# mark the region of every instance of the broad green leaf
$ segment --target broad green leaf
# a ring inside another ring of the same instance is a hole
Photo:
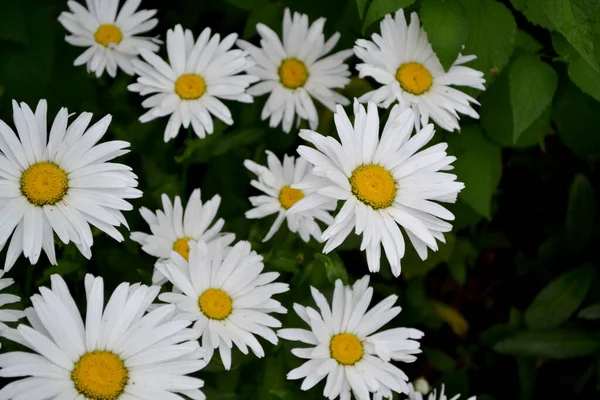
[[[367,5],[368,1],[369,0],[356,0],[357,7],[358,13],[360,20],[363,20],[365,13],[365,9]]]
[[[364,21],[362,29],[363,34],[369,26],[383,17],[388,14],[394,14],[398,10],[409,6],[416,0],[373,0],[368,8]],[[408,18],[410,16],[404,15]]]
[[[458,0],[424,0],[421,5],[420,16],[424,30],[427,32],[428,39],[431,44],[434,51],[445,69],[448,70],[456,59],[467,38],[469,28],[467,15],[465,6]]]
[[[342,261],[337,253],[333,252],[328,254],[323,254],[319,253],[315,254],[315,259],[321,262],[324,266],[326,273],[329,282],[334,283],[337,279],[341,279],[344,284],[348,284],[348,275],[345,267]]]
[[[598,303],[587,307],[583,309],[578,313],[578,317],[583,319],[596,320],[600,319],[600,303]]]
[[[568,74],[570,78],[581,90],[594,98],[598,101],[600,101],[600,71],[594,70],[594,68],[586,61],[583,58],[579,57],[570,64],[568,70]]]
[[[582,357],[596,353],[600,350],[600,338],[598,335],[589,333],[581,330],[567,329],[558,329],[554,330],[529,330],[516,333],[496,344],[494,348],[498,353],[517,356],[534,357],[553,359],[566,359]]]
[[[535,380],[535,371],[536,367],[534,359],[528,358],[519,357],[517,360],[518,373],[520,386],[520,400],[531,400],[533,397],[533,387]]]
[[[247,19],[242,36],[243,39],[249,39],[257,33],[256,28],[256,24],[261,23],[268,26],[276,32],[280,30],[282,26],[282,21],[283,9],[279,3],[268,2],[263,6],[257,8],[253,8]]]
[[[542,50],[544,47],[542,44],[526,32],[522,30],[518,30],[515,39],[515,47],[532,53],[536,53]]]
[[[451,234],[445,234],[446,243],[440,243],[438,251],[430,253],[426,260],[421,259],[413,248],[409,246],[406,250],[406,254],[402,260],[402,274],[406,279],[410,279],[416,276],[420,276],[425,275],[439,264],[444,263],[448,261],[453,251],[455,242],[455,236]]]
[[[589,241],[595,226],[596,208],[596,202],[593,187],[586,177],[582,174],[577,174],[572,182],[569,194],[569,200],[566,218],[566,230],[567,240],[571,248],[576,252],[582,249]]]
[[[557,32],[553,32],[551,36],[552,40],[552,44],[554,49],[560,56],[558,59],[566,62],[570,62],[581,57],[577,51],[568,41],[564,36]]]
[[[544,110],[551,104],[557,86],[558,78],[556,73],[552,67],[538,59],[535,55],[525,54],[519,56],[512,65],[509,74],[509,90],[512,108],[513,124],[513,141],[516,142],[522,133],[533,124],[535,120],[539,118]]]
[[[595,273],[594,267],[590,265],[587,265],[571,270],[565,273],[548,284],[535,298],[525,312],[525,322],[530,328],[543,329],[556,328],[567,320],[577,310],[584,300],[589,289]]]
[[[554,28],[548,17],[545,12],[544,5],[544,0],[511,0],[512,5],[519,11],[532,23],[536,25],[540,26],[549,30],[553,30]]]
[[[467,65],[470,67],[482,71],[487,78],[500,72],[503,67],[507,64],[513,51],[514,41],[517,29],[516,23],[510,10],[499,2],[492,0],[481,0],[483,1],[470,3],[467,12],[470,27],[463,54],[473,54],[478,57]]]

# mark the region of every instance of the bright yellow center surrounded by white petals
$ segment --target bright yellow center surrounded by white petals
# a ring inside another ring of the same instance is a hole
[[[375,209],[379,209],[386,208],[392,205],[396,195],[396,183],[390,171],[376,164],[362,164],[353,171],[349,181],[351,186],[352,192],[359,200]]]
[[[282,85],[288,88],[293,89],[304,86],[308,78],[308,70],[303,62],[295,58],[288,58],[283,60],[280,66],[278,71]]]
[[[433,79],[431,74],[422,64],[415,62],[410,62],[401,65],[398,69],[396,74],[396,78],[403,90],[416,95],[420,95],[428,91],[432,84]]]
[[[106,47],[108,47],[112,43],[118,44],[123,40],[123,35],[119,27],[112,24],[104,24],[99,26],[99,27],[94,35],[96,42]]]
[[[199,98],[205,93],[206,89],[206,83],[204,79],[200,76],[196,74],[185,74],[180,76],[177,80],[175,84],[175,92],[179,95],[181,99],[188,100],[194,100]]]
[[[190,238],[186,237],[184,237],[175,241],[173,245],[173,250],[179,254],[184,258],[189,261],[189,255],[190,249],[189,242]]]
[[[52,205],[62,200],[68,190],[68,177],[66,172],[56,164],[51,162],[39,162],[32,165],[22,173],[20,181],[20,188],[21,192],[31,204],[37,206]]]
[[[330,349],[331,357],[339,363],[343,365],[352,365],[361,360],[364,353],[363,345],[356,335],[348,333],[342,333],[333,336],[330,342]]]
[[[200,309],[208,318],[218,320],[226,319],[232,313],[232,300],[230,296],[221,289],[211,288],[208,289],[200,296],[198,301]]]
[[[279,196],[279,201],[281,205],[284,209],[288,209],[292,207],[297,201],[301,200],[304,196],[303,192],[299,189],[291,188],[290,186],[286,186],[281,189]]]
[[[77,391],[82,395],[89,399],[98,400],[116,400],[122,393],[129,380],[128,371],[120,357],[108,351],[93,351],[84,354],[75,364],[71,377]]]

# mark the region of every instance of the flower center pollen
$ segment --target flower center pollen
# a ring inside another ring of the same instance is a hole
[[[181,99],[186,100],[194,100],[199,98],[205,93],[206,89],[206,83],[204,79],[200,76],[196,74],[185,74],[180,76],[177,80],[175,84],[175,92],[179,95]]]
[[[422,64],[415,62],[410,62],[401,65],[398,69],[396,74],[396,78],[403,90],[416,95],[420,95],[428,91],[432,85],[433,78],[431,74]]]
[[[232,300],[230,296],[221,289],[211,288],[208,289],[200,296],[198,301],[200,309],[208,318],[218,320],[224,320],[232,313]]]
[[[290,89],[295,89],[304,86],[308,78],[308,72],[305,64],[301,61],[295,58],[288,58],[283,60],[280,66],[278,71],[282,85]]]
[[[353,365],[362,359],[364,352],[363,345],[356,335],[348,333],[342,333],[333,336],[330,342],[330,349],[331,357],[339,363],[343,365]]]
[[[99,27],[94,35],[95,41],[103,46],[108,47],[112,43],[118,44],[123,40],[123,35],[119,27],[115,25],[111,24],[104,24],[99,26]]]
[[[21,192],[31,204],[36,206],[53,205],[61,201],[68,191],[68,177],[66,172],[56,164],[51,162],[39,162],[32,165],[22,173],[20,181],[20,188]]]
[[[123,393],[129,379],[128,372],[121,358],[115,354],[108,351],[93,351],[84,354],[75,364],[71,377],[77,391],[87,399],[98,400],[115,400]]]
[[[375,164],[362,164],[353,171],[349,181],[351,186],[352,192],[359,200],[375,209],[379,209],[386,208],[392,205],[396,195],[396,183],[392,175],[387,169]]]
[[[279,201],[282,207],[287,210],[293,206],[297,201],[301,200],[304,196],[303,192],[299,189],[291,188],[290,186],[286,186],[281,189],[279,196]]]
[[[190,249],[189,242],[190,238],[186,237],[184,237],[175,241],[173,245],[173,250],[182,256],[187,261],[189,261],[189,255]]]

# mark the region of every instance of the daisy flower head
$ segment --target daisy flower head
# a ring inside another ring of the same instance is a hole
[[[245,103],[252,103],[254,98],[245,91],[247,87],[259,78],[243,73],[253,64],[243,50],[231,49],[237,38],[237,34],[232,33],[221,40],[219,34],[211,35],[211,29],[205,28],[196,41],[191,30],[184,30],[180,24],[168,31],[166,43],[168,58],[168,63],[155,54],[145,49],[140,50],[144,61],[134,60],[133,65],[138,76],[137,82],[128,86],[130,91],[138,92],[143,96],[152,95],[142,102],[142,106],[150,110],[139,118],[144,123],[170,114],[164,135],[165,142],[176,137],[181,127],[187,128],[191,125],[197,136],[202,139],[208,134],[214,133],[213,116],[229,125],[233,124],[231,112],[221,100],[233,100]]]
[[[443,171],[452,169],[451,163],[456,159],[446,154],[447,144],[442,143],[420,150],[433,138],[434,130],[431,123],[411,137],[414,121],[414,113],[409,109],[402,111],[399,105],[393,106],[380,138],[378,111],[376,105],[370,101],[367,112],[364,106],[355,101],[353,126],[343,108],[338,106],[334,118],[340,141],[309,130],[302,130],[300,136],[317,147],[299,146],[298,153],[314,166],[313,173],[320,178],[311,184],[316,191],[300,200],[288,210],[289,214],[301,212],[334,199],[345,202],[333,221],[323,233],[322,238],[326,243],[323,252],[328,253],[341,244],[354,228],[357,235],[362,235],[361,250],[366,250],[367,264],[372,273],[380,270],[380,254],[382,245],[395,277],[401,273],[401,260],[406,250],[401,226],[422,260],[427,259],[427,249],[438,250],[436,239],[444,243],[444,232],[449,232],[453,226],[444,220],[454,220],[453,214],[436,202],[455,202],[459,191],[465,186],[456,180],[456,176]]]
[[[119,0],[86,0],[86,8],[78,2],[72,0],[67,2],[70,12],[62,12],[57,20],[71,33],[64,39],[71,45],[88,48],[74,61],[74,66],[86,65],[88,72],[94,72],[98,78],[106,71],[110,77],[115,77],[119,68],[129,75],[133,75],[132,59],[136,59],[142,49],[152,52],[158,51],[160,41],[155,38],[136,36],[152,30],[157,25],[158,20],[152,17],[156,14],[156,10],[137,10],[142,0],[126,0],[119,12]]]
[[[123,237],[116,227],[127,224],[122,212],[133,208],[125,199],[138,198],[143,194],[137,188],[137,177],[128,166],[108,161],[128,152],[129,143],[122,141],[111,141],[97,144],[106,133],[112,118],[108,115],[89,127],[93,115],[87,112],[81,113],[69,126],[67,109],[63,108],[59,111],[49,131],[46,123],[47,105],[46,100],[40,100],[34,113],[27,104],[13,102],[13,117],[17,135],[7,124],[0,120],[0,252],[12,233],[4,265],[4,270],[9,270],[21,252],[35,265],[43,249],[52,264],[56,264],[53,232],[65,245],[72,241],[86,258],[90,258],[93,241],[90,224],[121,242]]]
[[[451,86],[467,86],[485,91],[483,73],[462,65],[476,58],[476,55],[459,56],[449,70],[445,71],[427,39],[427,34],[421,26],[417,14],[413,11],[409,26],[405,18],[404,11],[400,8],[393,17],[388,14],[381,23],[381,33],[372,35],[373,41],[358,39],[354,48],[355,54],[364,62],[356,66],[360,77],[371,77],[383,86],[367,93],[360,97],[361,102],[372,101],[387,109],[396,99],[402,107],[411,107],[416,113],[415,123],[417,130],[422,125],[426,125],[430,119],[444,129],[450,131],[459,130],[459,113],[478,119],[479,115],[470,104],[480,104],[473,98]]]
[[[426,396],[420,391],[415,389],[415,387],[411,384],[409,384],[408,400],[458,400],[461,396],[460,394],[456,395],[449,399],[444,393],[445,389],[443,383],[438,397],[438,391],[435,389]],[[476,400],[476,396],[472,396],[466,400]]]
[[[421,351],[419,341],[424,336],[421,331],[410,328],[397,328],[376,332],[400,313],[401,308],[394,305],[398,297],[392,294],[367,312],[374,290],[369,286],[369,276],[364,276],[351,287],[343,285],[340,279],[336,281],[331,308],[324,296],[317,289],[311,288],[313,298],[319,310],[294,303],[294,309],[300,318],[310,326],[310,330],[300,329],[280,329],[277,334],[283,339],[302,342],[313,347],[297,348],[292,350],[293,354],[300,358],[308,360],[304,364],[288,373],[287,378],[292,380],[305,378],[300,389],[308,390],[327,377],[323,395],[329,399],[341,398],[349,400],[352,392],[357,400],[370,400],[371,393],[379,393],[391,398],[392,392],[403,393],[408,392],[407,377],[402,370],[393,365],[391,361],[413,362]]]
[[[3,278],[5,272],[4,270],[0,270],[0,307],[10,304],[16,303],[20,301],[20,297],[12,294],[5,293],[1,293],[1,291],[11,286],[15,281],[11,278]],[[20,310],[6,309],[0,309],[0,336],[7,327],[4,323],[7,322],[15,322],[25,316],[24,312]],[[0,348],[2,347],[0,343]]]
[[[348,66],[344,61],[352,55],[352,50],[343,50],[328,56],[339,40],[340,34],[336,33],[326,41],[323,30],[326,19],[322,17],[310,24],[307,15],[294,12],[293,17],[286,7],[283,22],[283,39],[281,40],[273,30],[260,22],[256,27],[261,39],[260,48],[242,40],[238,40],[239,47],[246,50],[257,64],[249,69],[249,73],[257,76],[262,80],[247,91],[255,96],[271,93],[260,115],[263,120],[269,118],[269,125],[274,128],[281,124],[284,131],[289,134],[295,118],[308,120],[311,129],[316,129],[318,124],[318,115],[311,96],[333,111],[336,104],[348,105],[350,101],[332,89],[343,88],[349,81],[350,72]]]
[[[288,285],[284,283],[274,283],[280,274],[274,272],[262,273],[263,267],[262,257],[252,250],[248,242],[240,241],[232,247],[210,246],[202,240],[190,247],[189,262],[175,254],[170,261],[157,264],[157,268],[170,281],[178,292],[162,293],[158,299],[177,305],[180,318],[195,321],[193,327],[202,338],[202,346],[207,352],[208,361],[218,348],[225,369],[229,370],[231,366],[231,351],[234,344],[243,354],[248,354],[249,347],[257,357],[264,357],[264,350],[254,335],[260,336],[273,344],[277,344],[278,340],[272,329],[281,327],[281,322],[268,314],[273,313],[286,313],[286,309],[271,296],[288,291]]]
[[[280,228],[284,220],[287,220],[288,227],[291,232],[298,233],[305,242],[309,241],[311,236],[320,241],[322,233],[316,219],[330,225],[334,220],[328,212],[335,209],[336,204],[335,200],[320,205],[304,212],[292,215],[286,215],[286,211],[307,194],[313,192],[313,188],[303,189],[293,188],[292,185],[299,185],[303,182],[312,178],[312,166],[303,159],[284,155],[283,165],[274,153],[267,151],[267,167],[258,164],[251,160],[244,160],[244,166],[258,176],[258,180],[252,180],[251,185],[265,193],[264,195],[249,197],[250,202],[255,208],[246,212],[246,218],[252,219],[261,218],[277,213],[276,219],[262,242],[268,241]]]
[[[202,202],[200,189],[195,189],[192,193],[184,210],[181,198],[176,196],[173,204],[166,194],[161,195],[163,209],[154,212],[144,207],[140,208],[140,213],[149,226],[152,233],[132,232],[131,239],[141,245],[144,252],[156,257],[161,261],[169,259],[174,251],[187,261],[191,245],[201,240],[210,243],[217,239],[222,239],[222,245],[229,245],[234,239],[234,235],[220,232],[225,222],[222,218],[215,220],[221,199],[217,194],[207,202]],[[153,278],[153,284],[163,284],[167,279],[155,268]]]
[[[90,400],[147,399],[204,399],[202,392],[203,381],[186,375],[202,369],[206,363],[201,358],[204,353],[197,341],[197,331],[187,328],[191,322],[183,320],[174,320],[175,306],[163,305],[147,313],[148,307],[158,295],[159,287],[125,283],[120,284],[111,295],[105,308],[103,279],[89,275],[85,276],[86,312],[83,319],[63,279],[58,275],[51,275],[51,288],[41,287],[40,293],[31,297],[32,307],[25,311],[30,326],[22,324],[5,336],[28,348],[33,352],[11,352],[0,355],[0,378],[21,378],[5,385],[0,391],[0,399],[85,399]]]

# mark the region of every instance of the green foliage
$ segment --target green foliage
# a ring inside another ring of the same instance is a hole
[[[581,330],[563,329],[558,329],[554,330],[536,330],[522,331],[508,337],[494,346],[495,350],[500,353],[518,356],[543,358],[554,359],[565,359],[582,357],[597,353],[600,349],[600,338],[594,335]]]
[[[396,12],[399,8],[405,8],[411,5],[415,0],[372,0],[369,6],[365,16],[362,28],[363,32],[372,24],[382,18],[387,14],[392,14]],[[407,19],[410,16],[406,15]]]

